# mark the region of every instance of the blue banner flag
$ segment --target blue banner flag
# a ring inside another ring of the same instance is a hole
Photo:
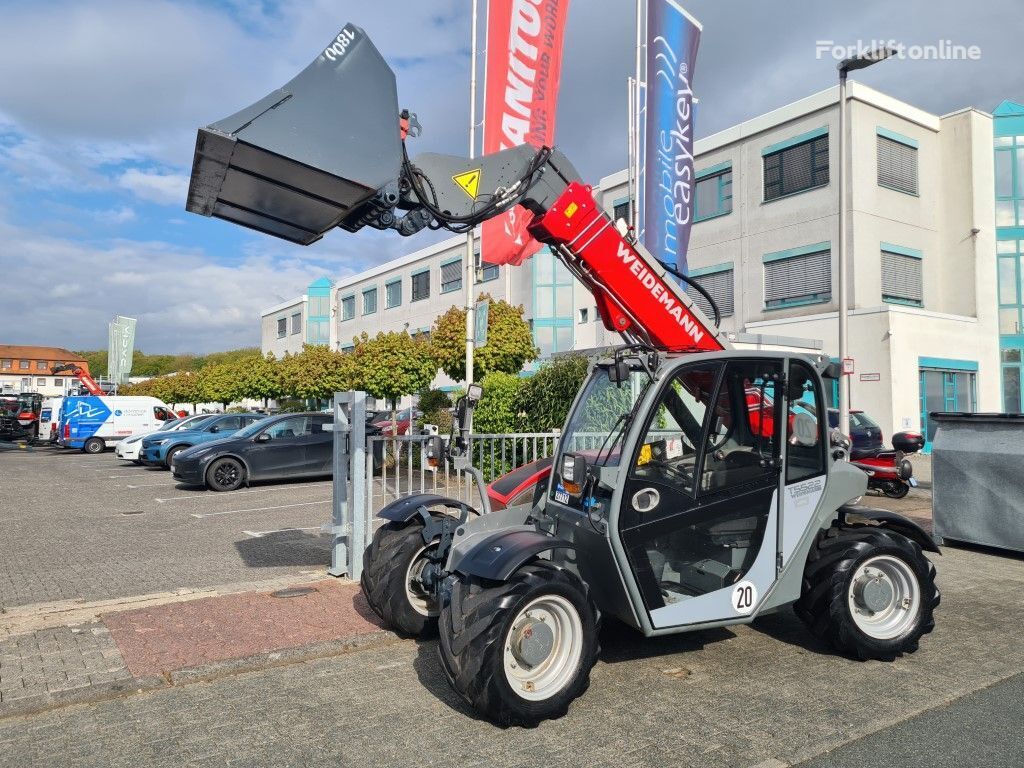
[[[638,226],[642,242],[653,255],[687,273],[687,251],[694,209],[695,186],[693,154],[694,141],[692,80],[702,27],[700,23],[672,0],[649,0],[647,13],[646,76],[642,130],[640,198],[638,209]]]

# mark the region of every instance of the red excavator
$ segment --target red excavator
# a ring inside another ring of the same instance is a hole
[[[519,146],[475,159],[428,153],[410,157],[406,143],[421,132],[415,115],[398,107],[394,74],[363,30],[349,23],[303,72],[259,102],[199,131],[186,208],[306,245],[336,226],[353,233],[367,226],[408,236],[427,227],[462,233],[517,206],[533,237],[545,245],[594,296],[604,326],[621,334],[624,345],[594,360],[561,434],[550,477],[535,498],[494,511],[478,470],[470,463],[468,421],[481,389],[472,383],[458,403],[451,439],[432,438],[425,455],[474,476],[481,496],[477,505],[434,494],[409,495],[390,504],[363,558],[362,585],[369,603],[391,628],[408,635],[437,630],[441,665],[455,691],[496,722],[529,724],[563,714],[588,685],[602,618],[611,616],[648,636],[745,623],[791,604],[815,635],[854,658],[888,660],[913,651],[932,628],[939,599],[932,566],[921,550],[939,551],[931,536],[906,517],[846,504],[865,493],[867,475],[834,455],[825,413],[822,378],[839,374],[826,357],[733,350],[724,333],[698,309],[661,263],[606,213],[565,156],[554,147]],[[479,180],[472,192],[457,182],[469,175]]]
[[[64,363],[54,367],[50,372],[50,375],[60,375],[64,373],[69,373],[81,382],[82,386],[87,390],[88,394],[96,396],[103,396],[107,394],[87,371],[81,367],[71,363]]]

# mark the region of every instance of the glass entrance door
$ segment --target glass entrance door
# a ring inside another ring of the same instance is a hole
[[[976,373],[971,370],[957,370],[921,368],[920,376],[921,429],[925,437],[925,452],[929,451],[938,425],[928,417],[931,412],[976,412]]]

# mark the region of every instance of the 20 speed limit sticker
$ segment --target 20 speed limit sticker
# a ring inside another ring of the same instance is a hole
[[[742,581],[734,586],[732,594],[732,604],[734,611],[742,615],[747,615],[752,612],[757,601],[757,590],[754,584],[750,581]]]

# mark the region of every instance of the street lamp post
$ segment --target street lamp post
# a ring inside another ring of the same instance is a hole
[[[849,355],[848,336],[848,315],[849,309],[847,279],[847,198],[845,178],[847,146],[846,138],[847,128],[847,76],[849,72],[868,67],[893,55],[894,49],[884,47],[840,62],[838,66],[839,76],[839,156],[838,171],[839,203],[838,222],[839,230],[837,259],[839,304],[838,315],[839,359],[845,373],[845,362]],[[839,425],[845,434],[849,434],[849,380],[844,378],[839,390]]]

